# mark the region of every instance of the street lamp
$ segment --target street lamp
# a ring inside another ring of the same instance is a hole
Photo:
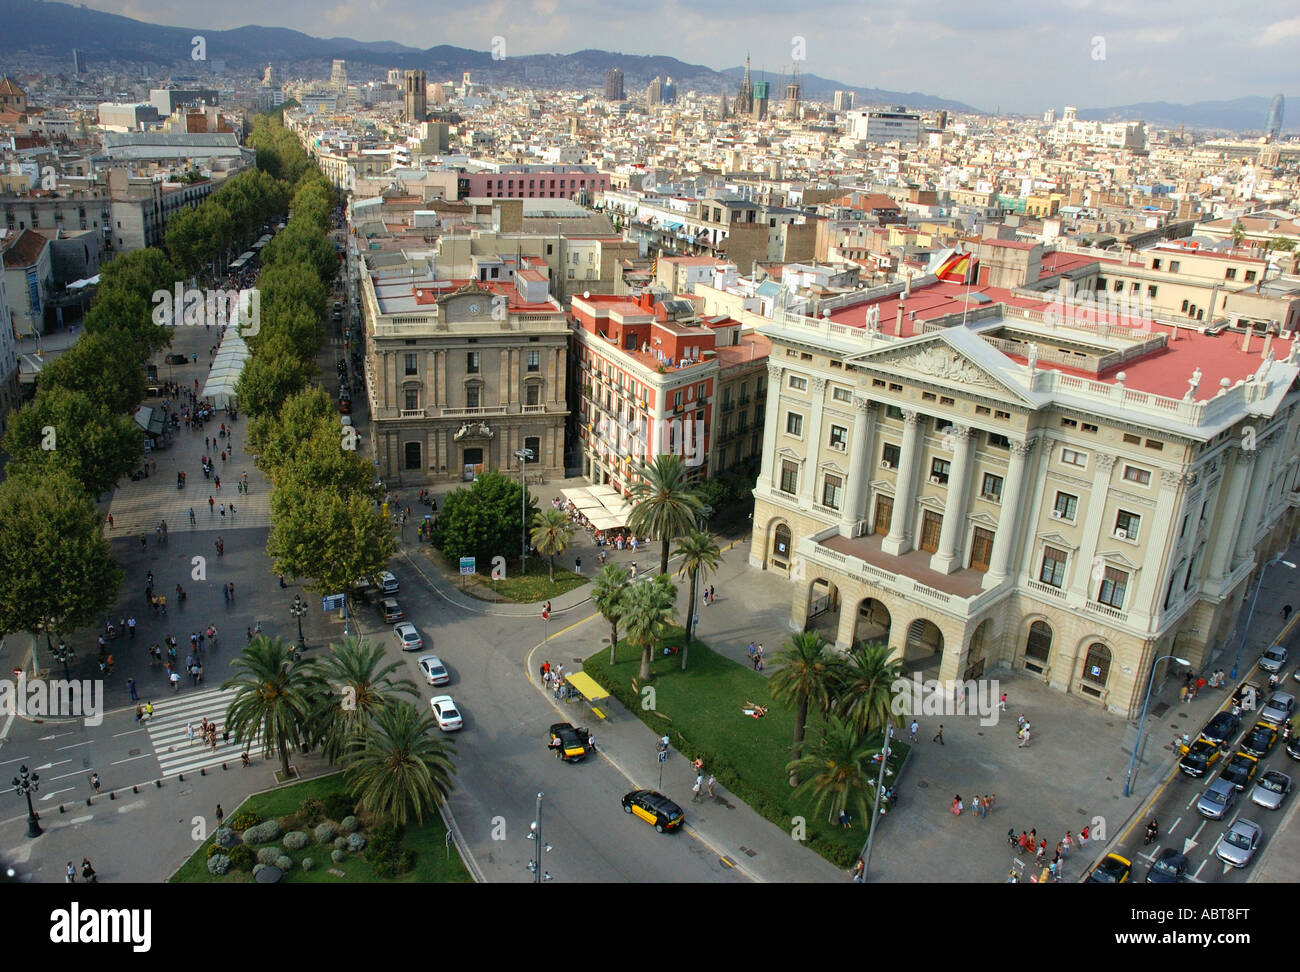
[[[52,650],[53,657],[56,662],[62,663],[65,669],[65,678],[71,682],[71,677],[69,665],[69,659],[75,656],[74,650],[66,644],[64,640],[60,639],[57,648]]]
[[[703,530],[709,518],[714,512],[714,508],[708,504],[704,504],[700,507],[698,520],[699,524],[699,529]]]
[[[289,609],[292,616],[296,618],[298,627],[298,642],[300,647],[305,647],[305,641],[302,628],[302,618],[307,612],[307,608],[300,595],[295,593],[294,601]]]
[[[13,778],[12,784],[17,795],[26,797],[29,812],[27,837],[32,838],[40,836],[43,832],[38,822],[38,818],[32,803],[32,793],[38,789],[39,775],[30,772],[23,764],[20,768],[19,775]]]
[[[527,501],[526,478],[526,464],[534,459],[534,454],[532,450],[527,448],[522,448],[515,451],[514,456],[520,461],[521,475],[521,522],[523,530],[521,540],[521,574],[526,573],[527,529],[526,513]]]
[[[1269,566],[1280,563],[1292,569],[1296,569],[1296,564],[1283,559],[1281,553],[1272,560],[1264,564],[1260,571],[1255,592],[1251,604],[1234,665],[1229,676],[1234,679],[1238,676],[1238,669],[1250,626],[1264,576]]]
[[[530,823],[529,833],[526,838],[535,842],[533,858],[526,867],[534,876],[534,883],[540,883],[551,880],[550,873],[542,871],[541,858],[543,851],[550,852],[552,846],[543,842],[541,828],[541,808],[543,793],[539,792],[536,798],[536,819]]]
[[[890,753],[890,744],[894,729],[890,726],[886,726],[886,735],[881,754],[881,763],[876,784],[875,798],[873,810],[881,806],[883,789],[883,781]],[[873,841],[879,820],[872,817],[863,855],[864,866],[862,874],[862,880],[865,884],[871,857]]]
[[[1180,665],[1187,666],[1192,664],[1187,660],[1171,654],[1157,658],[1153,661],[1138,731],[1134,746],[1133,753],[1126,778],[1123,794],[1126,799],[1130,794],[1132,777],[1143,737],[1145,719],[1155,677],[1155,667],[1163,660],[1171,659]]]

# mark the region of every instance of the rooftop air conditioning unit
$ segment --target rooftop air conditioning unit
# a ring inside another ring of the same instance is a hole
[[[892,463],[887,460],[881,460],[880,466],[885,469],[892,469],[893,467]]]
[[[930,483],[936,485],[941,485],[941,479],[937,476],[932,476],[928,478]]]
[[[1116,529],[1114,533],[1115,538],[1118,539],[1124,540],[1128,539],[1128,534],[1126,530],[1121,528],[1122,529]]]
[[[1054,519],[1063,519],[1064,515],[1062,511],[1058,509],[1053,509],[1051,512],[1051,517]]]

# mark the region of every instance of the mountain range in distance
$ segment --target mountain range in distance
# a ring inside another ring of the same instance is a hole
[[[191,75],[204,63],[190,60],[191,40],[198,33],[205,38],[207,59],[224,61],[228,73],[241,71],[254,78],[269,63],[301,72],[328,75],[330,60],[337,58],[378,72],[393,68],[426,70],[430,80],[456,78],[468,70],[484,81],[547,88],[603,87],[605,70],[616,67],[624,71],[626,93],[633,101],[655,76],[672,76],[680,91],[735,95],[743,67],[716,70],[663,55],[630,55],[600,50],[584,50],[566,54],[511,55],[496,60],[491,52],[441,45],[422,50],[395,42],[362,42],[343,37],[317,38],[290,28],[247,26],[225,31],[161,26],[72,4],[34,0],[0,0],[0,21],[8,25],[0,35],[0,71],[8,56],[37,55],[66,61],[74,47],[94,62],[113,61],[167,65]],[[1272,96],[1248,96],[1230,100],[1179,104],[1151,102],[1105,108],[1078,108],[1082,120],[1144,120],[1149,126],[1262,132]],[[858,86],[801,71],[802,97],[829,100],[835,90],[854,91],[856,105],[902,105],[909,108],[979,114],[990,109],[919,92],[901,92]],[[753,70],[750,77],[770,82],[773,103],[784,99],[785,73]],[[1300,97],[1288,97],[1294,112],[1300,113]],[[1294,116],[1288,130],[1300,128]]]

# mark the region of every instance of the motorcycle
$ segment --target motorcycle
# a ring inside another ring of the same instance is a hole
[[[1144,845],[1148,845],[1158,839],[1158,827],[1153,820],[1153,822],[1147,825],[1144,838]]]

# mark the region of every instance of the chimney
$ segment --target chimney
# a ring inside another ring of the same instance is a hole
[[[901,299],[897,305],[896,319],[895,324],[895,336],[900,337],[902,336],[903,323],[905,311],[904,303]]]
[[[1253,328],[1250,322],[1245,323],[1246,332],[1242,347],[1242,351],[1247,354],[1250,353],[1250,347],[1253,334]]]
[[[1263,358],[1267,357],[1270,349],[1273,337],[1273,334],[1271,326],[1266,331],[1261,357]]]

